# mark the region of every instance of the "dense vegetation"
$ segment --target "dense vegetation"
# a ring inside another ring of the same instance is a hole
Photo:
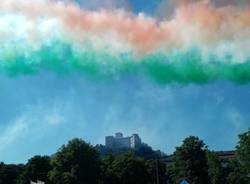
[[[239,136],[239,141],[236,147],[236,157],[229,159],[221,159],[215,152],[209,151],[204,142],[197,137],[191,136],[186,138],[180,146],[179,146],[171,157],[167,157],[159,151],[153,151],[150,147],[146,145],[135,150],[106,150],[106,148],[100,145],[94,147],[80,139],[74,139],[62,146],[53,156],[35,156],[29,160],[25,165],[11,165],[0,163],[0,184],[29,184],[32,179],[34,181],[39,180],[44,181],[48,184],[179,184],[181,180],[185,179],[191,184],[250,184],[250,129],[248,131]]]

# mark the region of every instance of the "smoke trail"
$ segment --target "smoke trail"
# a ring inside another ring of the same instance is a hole
[[[216,7],[210,2],[189,2],[177,6],[171,19],[161,20],[147,16],[143,14],[135,15],[124,10],[106,10],[94,11],[84,10],[74,4],[57,1],[41,0],[35,2],[28,0],[1,0],[0,5],[0,73],[6,73],[10,75],[33,74],[43,70],[50,70],[62,73],[80,72],[96,79],[107,79],[128,74],[136,74],[148,76],[163,84],[175,82],[184,84],[191,83],[205,83],[216,80],[228,80],[240,83],[248,83],[250,79],[250,7],[228,6]]]

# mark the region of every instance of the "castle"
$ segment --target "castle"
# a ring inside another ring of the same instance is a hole
[[[123,137],[123,134],[119,132],[114,135],[116,136],[106,136],[105,139],[105,145],[106,147],[111,149],[118,148],[129,148],[134,149],[138,147],[142,144],[141,140],[138,134],[132,134],[132,136],[127,137]]]

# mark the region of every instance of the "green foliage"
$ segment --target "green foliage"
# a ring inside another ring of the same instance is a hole
[[[167,169],[167,166],[165,162],[161,160],[147,160],[146,162],[148,174],[149,174],[149,178],[148,182],[151,184],[156,183],[157,179],[157,175],[158,175],[159,181],[160,184],[164,184],[168,181],[169,182],[171,182],[171,175],[170,170]]]
[[[10,164],[12,165],[7,165],[3,163],[0,163],[0,184],[15,184],[17,180],[18,176],[19,176],[23,169],[23,165],[16,165]]]
[[[174,183],[179,184],[180,181],[184,178],[188,180],[190,184],[209,184],[208,167],[206,155],[207,150],[205,144],[197,137],[190,136],[184,140],[182,145],[181,146],[176,148],[176,150],[174,154],[173,164],[173,168],[174,176],[173,174]]]
[[[237,159],[232,159],[234,160],[230,160],[227,167],[228,172],[227,176],[226,180],[227,178],[227,183],[230,184],[250,184],[250,181],[246,174],[246,172],[245,170]]]
[[[36,181],[38,180],[43,181],[46,183],[48,183],[48,176],[47,178],[48,173],[52,168],[50,164],[50,157],[46,156],[34,156],[33,158],[29,159],[27,163],[24,168],[24,170],[20,176],[18,180],[17,184],[29,184],[31,180],[32,181]]]
[[[165,156],[163,152],[162,154],[162,152],[158,150],[156,151],[151,148],[153,147],[148,146],[148,145],[144,143],[138,147],[134,150],[134,154],[139,157],[142,157],[146,159],[160,159],[164,156]]]
[[[224,168],[222,167],[222,163],[216,153],[212,152],[207,152],[208,168],[208,173],[210,178],[211,184],[221,184],[226,183]]]
[[[161,152],[155,151],[149,146],[144,145],[133,150],[119,150],[115,152],[108,150],[103,146],[98,146],[94,147],[80,139],[74,139],[68,142],[68,144],[62,146],[52,157],[44,156],[35,156],[29,160],[26,165],[7,165],[0,162],[0,184],[29,184],[31,179],[32,181],[40,180],[44,181],[48,184],[156,184],[158,179],[159,184],[179,184],[182,179],[186,179],[191,184],[250,184],[250,130],[239,136],[240,140],[237,146],[237,157],[233,159],[226,158],[220,159],[216,153],[208,151],[204,142],[197,137],[191,136],[185,139],[180,147],[177,147],[173,155],[166,157],[162,156]],[[104,155],[101,160],[98,152]]]
[[[250,128],[248,131],[240,135],[239,134],[239,139],[240,139],[236,148],[237,149],[237,153],[239,157],[239,159],[242,165],[246,169],[249,174],[250,172]]]
[[[102,179],[104,183],[105,184],[146,184],[149,176],[147,172],[146,162],[142,159],[134,156],[135,155],[129,154],[123,154],[125,155],[121,155],[114,157],[115,156],[110,156],[106,158],[103,159],[102,172]]]
[[[135,155],[136,156],[141,157],[147,160],[152,159],[160,159],[164,156],[165,156],[162,152],[153,150],[152,147],[148,146],[147,144],[143,143],[143,144],[139,146],[134,149],[128,148],[122,148],[118,147],[113,149],[108,148],[102,145],[96,145],[95,147],[98,151],[102,157],[104,157],[110,155],[115,155],[113,156],[121,155],[125,153],[130,153]]]
[[[100,168],[100,163],[99,156],[96,150],[90,145],[86,143],[80,139],[74,139],[69,141],[67,145],[63,145],[56,154],[52,156],[51,163],[53,167],[52,171],[49,172],[49,176],[51,183],[56,184],[94,184],[98,183],[99,174]]]

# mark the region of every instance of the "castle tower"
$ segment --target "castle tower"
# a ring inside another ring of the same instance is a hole
[[[130,139],[130,147],[134,149],[135,148],[136,148],[141,145],[141,140],[138,134],[132,134],[131,138]]]
[[[115,138],[123,138],[123,134],[119,132],[115,134]]]
[[[105,143],[106,147],[111,149],[120,148],[132,148],[132,149],[136,148],[141,145],[141,140],[138,134],[132,134],[132,136],[127,137],[123,137],[123,134],[119,132],[114,135],[116,136],[106,136],[105,139]]]
[[[107,148],[113,148],[115,144],[115,138],[112,136],[106,136],[105,139],[105,144]]]

